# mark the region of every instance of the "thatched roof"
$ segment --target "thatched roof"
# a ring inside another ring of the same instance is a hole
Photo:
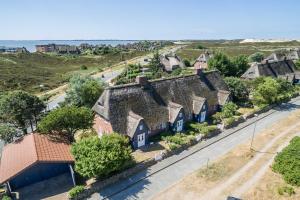
[[[275,78],[284,77],[292,75],[296,73],[295,66],[295,64],[290,60],[283,60],[281,61],[268,61],[261,63],[256,63],[252,64],[250,68],[242,75],[242,78],[251,79],[253,79],[262,76],[270,76]]]
[[[163,56],[160,56],[160,61],[164,67],[165,70],[167,71],[171,71],[178,67],[183,68],[185,67],[183,62],[182,62],[181,58],[176,55],[172,56],[174,55],[167,55]]]
[[[140,83],[134,83],[110,87],[105,90],[93,108],[94,111],[101,117],[110,122],[114,131],[119,133],[126,134],[130,136],[135,129],[139,121],[143,119],[149,128],[153,130],[162,123],[171,122],[182,107],[187,117],[191,117],[193,113],[199,112],[199,110],[195,109],[195,104],[202,105],[206,99],[208,106],[212,107],[217,105],[229,96],[229,92],[220,92],[221,90],[228,91],[228,89],[219,72],[215,71],[210,72],[183,76],[146,81],[145,82],[144,77],[138,81]]]

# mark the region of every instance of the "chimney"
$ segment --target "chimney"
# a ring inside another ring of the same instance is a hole
[[[138,76],[136,78],[136,83],[140,84],[142,86],[146,86],[148,83],[148,78],[146,76],[142,75]]]
[[[195,69],[195,74],[201,76],[199,75],[203,75],[203,69],[202,68],[199,68]]]

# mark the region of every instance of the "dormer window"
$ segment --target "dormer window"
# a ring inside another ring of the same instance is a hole
[[[140,125],[139,128],[141,130],[143,130],[143,125]]]
[[[179,113],[179,117],[181,118],[182,117],[182,113]]]

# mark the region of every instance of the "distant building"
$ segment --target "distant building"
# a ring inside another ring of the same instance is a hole
[[[230,93],[227,86],[223,80],[219,72],[215,71],[207,72],[202,72],[202,70],[197,70],[196,74],[177,77],[153,80],[149,80],[144,76],[138,76],[135,83],[128,84],[110,87],[105,90],[92,109],[96,112],[94,129],[96,130],[99,136],[115,132],[128,136],[130,139],[134,148],[139,148],[149,144],[149,138],[164,131],[180,132],[184,130],[185,122],[194,120],[200,123],[206,121],[207,117],[218,111],[220,107],[224,105],[230,98]]]
[[[195,69],[206,69],[208,68],[208,64],[209,58],[210,60],[213,56],[214,55],[208,52],[206,52],[202,54],[198,57],[193,65]]]
[[[24,47],[0,47],[0,53],[29,53],[29,51]]]
[[[286,60],[276,61],[272,61],[266,60],[261,63],[253,63],[251,66],[241,77],[247,79],[254,79],[262,76],[266,77],[281,78],[293,83],[299,83],[300,77],[300,73],[295,69],[295,65],[292,60],[288,60],[284,59]]]
[[[70,145],[49,139],[47,136],[34,133],[27,135],[8,145],[4,146],[1,159],[0,168],[0,184],[6,183],[10,191],[14,191],[22,187],[57,176],[63,173],[70,172],[70,183],[74,183],[72,166],[74,163],[74,159],[70,152]]]
[[[184,68],[185,66],[180,57],[179,58],[176,54],[174,55],[168,55],[160,56],[160,61],[163,66],[163,69],[167,72],[171,72],[176,69],[179,68]]]
[[[52,44],[49,44],[45,45],[36,45],[36,51],[42,53],[47,53],[51,52],[61,54],[79,54],[80,52],[79,48],[76,46],[72,45],[68,45]]]
[[[300,49],[298,48],[294,48],[296,49],[290,49],[285,51],[279,52],[275,52],[270,55],[265,59],[263,60],[274,61],[281,61],[285,59],[290,60],[299,60],[300,58]]]

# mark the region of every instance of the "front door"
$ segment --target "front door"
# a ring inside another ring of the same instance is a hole
[[[137,135],[138,143],[138,148],[144,146],[145,144],[145,133],[141,133],[143,134],[139,134]]]
[[[204,122],[206,117],[206,111],[202,112],[201,111],[201,115],[200,122]]]
[[[178,120],[177,123],[177,132],[181,132],[183,129],[183,120]]]

